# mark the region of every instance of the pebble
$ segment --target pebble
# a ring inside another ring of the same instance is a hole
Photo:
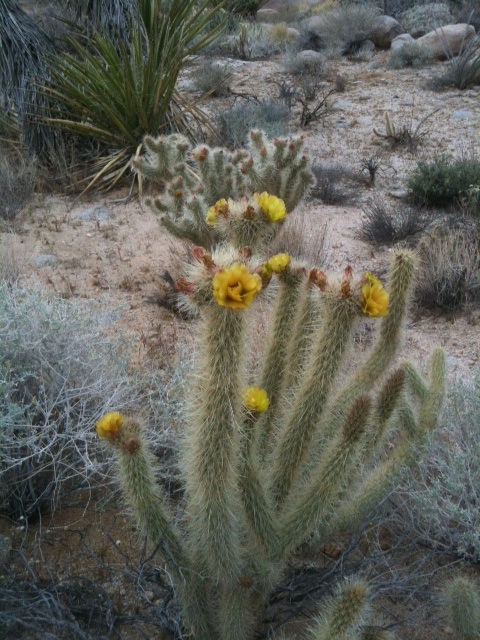
[[[39,267],[50,267],[55,266],[58,262],[58,258],[51,254],[41,254],[33,258],[30,262],[32,266]]]

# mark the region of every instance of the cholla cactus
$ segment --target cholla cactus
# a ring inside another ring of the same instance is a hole
[[[134,167],[141,175],[160,183],[161,193],[153,199],[147,198],[146,202],[160,217],[161,223],[175,236],[187,239],[210,250],[221,240],[222,236],[219,231],[206,223],[205,212],[219,201],[236,200],[264,192],[282,199],[288,212],[292,212],[304,197],[313,180],[310,164],[303,152],[304,139],[300,137],[268,141],[262,132],[255,131],[250,134],[249,149],[232,152],[226,149],[214,148],[204,145],[192,149],[187,139],[177,134],[154,139],[147,136],[144,140],[146,155],[133,161]]]
[[[480,590],[477,582],[471,578],[465,577],[457,577],[449,582],[446,589],[446,599],[452,624],[454,629],[455,635],[458,640],[480,640]]]
[[[156,479],[154,459],[148,448],[148,430],[134,418],[110,413],[97,424],[97,432],[110,443],[116,453],[121,486],[139,527],[157,554],[161,555],[175,583],[186,621],[195,640],[250,640],[270,594],[294,550],[315,530],[322,541],[353,525],[383,498],[406,465],[411,464],[436,421],[444,394],[444,358],[441,351],[434,351],[428,385],[410,363],[402,363],[389,373],[399,345],[401,329],[414,272],[414,260],[409,252],[398,253],[393,262],[386,290],[372,273],[356,276],[349,266],[338,279],[292,260],[287,254],[260,257],[259,253],[288,214],[289,208],[280,198],[264,192],[238,201],[222,198],[203,212],[206,226],[215,228],[221,237],[233,239],[235,245],[222,243],[212,253],[198,247],[193,251],[194,262],[178,286],[200,311],[198,372],[191,389],[192,407],[184,440],[182,462],[185,491],[182,522],[176,525],[163,490]],[[368,602],[365,586],[354,582],[334,602],[312,632],[314,638],[368,638],[362,626]],[[277,279],[276,302],[260,371],[249,371],[250,349],[255,343],[255,320],[252,311],[273,280]],[[352,347],[355,323],[364,315],[381,321],[380,332],[364,364],[345,379],[345,362]]]

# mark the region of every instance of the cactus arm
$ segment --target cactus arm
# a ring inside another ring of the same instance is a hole
[[[285,390],[284,380],[288,364],[287,356],[289,349],[289,339],[292,333],[297,311],[297,303],[302,294],[305,280],[304,274],[294,272],[289,269],[279,274],[280,285],[273,317],[272,328],[259,387],[265,390],[269,399],[269,410],[259,417],[255,427],[255,450],[260,459],[265,459],[272,432],[279,415],[284,409],[282,401]]]
[[[324,320],[321,331],[312,350],[312,356],[304,374],[302,383],[297,392],[293,406],[286,420],[286,424],[280,433],[272,455],[272,468],[270,485],[276,504],[280,506],[286,498],[303,460],[307,453],[321,414],[347,347],[357,312],[349,297],[339,296],[332,297],[326,305]]]
[[[187,558],[178,534],[173,525],[173,518],[169,510],[162,490],[155,477],[155,460],[153,455],[149,450],[139,425],[133,421],[128,420],[122,430],[122,436],[121,440],[112,441],[116,453],[119,477],[125,498],[132,512],[139,529],[147,538],[150,546],[161,551],[177,580],[183,581],[183,572],[188,565]]]
[[[459,576],[450,581],[446,590],[446,598],[453,627],[458,640],[478,640],[480,637],[480,592],[478,586],[474,580],[467,577]]]
[[[344,486],[355,471],[355,465],[359,455],[370,414],[371,406],[371,399],[367,396],[361,396],[353,404],[343,426],[343,432],[327,449],[323,457],[322,462],[316,475],[310,479],[308,483],[290,495],[284,507],[279,528],[279,544],[277,549],[273,549],[274,558],[284,557],[303,541],[308,535],[312,531],[320,525],[322,517],[329,512],[337,496],[341,493]]]
[[[245,318],[244,313],[215,305],[205,309],[203,330],[204,336],[201,357],[201,370],[198,376],[194,408],[191,417],[184,464],[188,502],[188,519],[192,533],[192,543],[198,554],[205,556],[212,577],[223,576],[227,579],[238,577],[240,570],[240,555],[239,550],[242,532],[242,513],[237,479],[240,438],[239,426],[241,419],[240,395],[242,387],[244,359],[242,355],[244,339]]]
[[[367,585],[361,581],[356,581],[348,584],[334,597],[325,606],[323,614],[309,634],[309,640],[361,640],[362,629],[361,628],[369,609]]]

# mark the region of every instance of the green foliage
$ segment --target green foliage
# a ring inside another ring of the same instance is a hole
[[[89,177],[87,188],[93,185],[112,188],[129,170],[131,159],[146,134],[156,135],[160,132],[179,128],[188,130],[187,108],[175,88],[178,75],[186,57],[196,52],[215,38],[221,26],[220,24],[205,32],[205,28],[217,8],[205,12],[206,0],[199,4],[193,0],[167,0],[163,10],[160,3],[153,0],[142,0],[139,4],[138,14],[132,24],[127,42],[115,41],[102,29],[94,31],[84,43],[69,37],[68,43],[74,51],[49,58],[52,79],[43,93],[59,106],[47,120],[53,126],[95,139],[100,145],[101,150],[94,175]]]
[[[461,197],[465,196],[471,187],[480,185],[480,160],[474,155],[461,157],[456,159],[446,155],[437,155],[431,160],[420,161],[407,182],[415,200],[421,204],[428,206],[441,207],[455,204]]]
[[[413,256],[408,252],[397,254],[391,266],[387,293],[372,275],[356,277],[349,268],[337,279],[282,254],[269,258],[269,248],[312,181],[300,139],[266,141],[261,133],[253,132],[250,153],[200,147],[192,152],[197,162],[187,171],[189,147],[180,137],[145,140],[148,156],[136,168],[163,183],[164,193],[180,177],[170,197],[181,201],[176,211],[159,195],[159,210],[174,211],[169,220],[177,235],[189,237],[187,219],[175,221],[175,214],[183,215],[188,205],[176,191],[190,192],[192,184],[200,180],[209,196],[196,209],[216,235],[213,252],[197,247],[180,288],[200,315],[197,373],[188,385],[191,404],[182,448],[183,518],[178,524],[165,494],[155,478],[155,468],[148,446],[148,435],[138,418],[126,417],[122,423],[106,415],[100,429],[115,453],[119,478],[130,509],[154,552],[161,555],[175,584],[185,621],[196,640],[252,639],[267,601],[295,549],[315,530],[320,544],[351,528],[385,497],[404,467],[412,464],[436,424],[444,392],[445,363],[443,353],[436,349],[431,360],[429,382],[424,382],[413,366],[405,363],[390,371],[400,344],[400,336],[415,270]],[[368,600],[364,583],[350,583],[326,609],[311,636],[317,639],[362,637]],[[362,365],[348,371],[355,326],[364,313],[382,317],[379,333]],[[269,334],[260,346],[256,340],[258,316],[249,311],[258,298],[274,304],[269,316]],[[278,197],[264,193],[255,197],[243,188],[264,189],[276,185]],[[273,278],[277,281],[271,296],[268,291]]]
[[[391,52],[387,65],[389,68],[396,69],[400,69],[408,67],[419,68],[429,64],[433,59],[433,55],[431,50],[416,43],[406,43],[401,47]]]

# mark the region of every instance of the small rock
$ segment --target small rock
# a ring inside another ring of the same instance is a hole
[[[281,21],[281,17],[280,13],[276,9],[266,8],[262,8],[257,11],[255,17],[255,21],[263,23],[275,23]]]
[[[177,83],[177,87],[176,88],[181,91],[195,91],[195,83],[190,80],[186,79],[182,79]]]
[[[5,535],[0,534],[0,565],[3,565],[7,560],[9,555],[12,548],[12,542],[11,538]]]
[[[392,51],[398,49],[402,47],[406,44],[410,44],[415,42],[415,40],[411,35],[407,33],[404,33],[397,36],[392,40],[391,45],[391,49]]]
[[[82,211],[76,215],[76,219],[86,221],[93,221],[104,222],[109,220],[113,215],[111,211],[104,207],[98,205]]]
[[[395,189],[390,191],[389,190],[389,195],[395,198],[400,199],[404,199],[408,197],[410,192],[404,189]]]
[[[32,259],[30,262],[32,266],[39,267],[51,267],[55,266],[58,262],[58,258],[56,256],[49,254],[40,254]]]
[[[377,70],[381,68],[383,68],[383,64],[379,61],[374,61],[365,66],[366,70]]]
[[[384,15],[379,15],[374,21],[370,31],[366,37],[373,42],[376,47],[383,49],[389,49],[394,38],[403,33],[403,29],[397,20],[390,16]]]
[[[452,112],[451,117],[452,120],[463,120],[470,119],[473,117],[473,113],[470,111],[462,109]]]

